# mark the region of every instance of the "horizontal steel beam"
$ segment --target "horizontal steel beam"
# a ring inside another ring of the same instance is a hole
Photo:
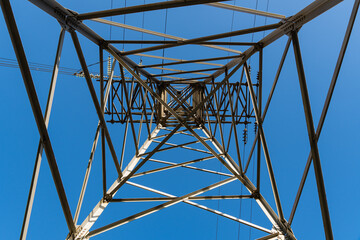
[[[174,200],[177,198],[175,197],[148,197],[146,198],[124,198],[112,199],[111,202],[147,202],[166,201]],[[190,197],[187,199],[192,200],[214,200],[233,199],[231,200],[238,199],[248,199],[252,198],[252,195],[224,195],[220,196],[202,196]]]
[[[176,65],[183,64],[194,63],[198,63],[210,61],[214,61],[231,59],[236,58],[241,56],[239,55],[235,55],[237,56],[228,56],[222,57],[210,58],[191,60],[181,60],[174,62],[158,64],[146,65],[140,65],[139,68],[146,68],[162,66]],[[222,66],[224,65],[218,64]]]
[[[146,40],[106,40],[107,43],[118,44],[173,44],[178,43],[178,41],[162,40],[164,41]],[[242,46],[256,45],[258,43],[246,42],[223,42],[211,41],[207,41],[209,42],[198,43],[197,45],[223,45]]]
[[[129,222],[143,217],[163,209],[174,205],[188,199],[190,197],[196,196],[226,184],[236,180],[236,178],[235,177],[231,177],[206,187],[195,191],[180,197],[176,197],[175,199],[159,205],[143,211],[115,222],[99,228],[94,230],[90,232],[85,237],[89,238],[117,227],[125,224]]]
[[[224,1],[229,1],[227,0],[172,0],[170,1],[153,3],[134,6],[113,9],[94,12],[85,13],[83,14],[79,14],[77,18],[80,20],[90,19],[94,18],[105,17],[120,15],[136,13],[150,11],[165,9],[181,7],[189,6],[193,5],[197,5],[206,3]]]
[[[187,71],[176,69],[165,68],[159,67],[150,67],[153,69],[165,70],[168,71],[176,72],[178,73],[170,74],[169,76],[173,75],[177,75],[175,74],[180,73],[187,72]],[[212,74],[204,73],[200,72],[201,70],[195,70],[191,72],[194,74],[199,75],[203,75],[208,76]],[[155,74],[151,76],[155,77],[158,75]],[[219,69],[221,68],[217,68],[214,70]],[[201,71],[207,71],[206,69],[204,70]],[[164,77],[167,76],[169,75],[164,75]],[[207,70],[210,71],[212,70]]]
[[[56,19],[64,28],[68,30],[70,29],[75,30],[91,41],[98,45],[101,45],[105,43],[105,40],[92,30],[83,23],[77,19],[73,12],[65,8],[54,0],[28,0],[32,3]],[[125,56],[120,56],[120,51],[112,45],[110,43],[106,46],[119,55],[122,60],[127,63],[130,67],[134,68],[138,66],[135,62]],[[149,73],[143,69],[138,69],[139,73],[145,77],[150,79],[156,82],[160,82],[156,78],[152,77],[150,73]]]
[[[198,158],[200,159],[191,160],[186,162],[174,164],[170,164],[170,166],[163,167],[146,171],[140,173],[134,174],[132,178],[133,178],[149,174],[157,172],[163,171],[180,167],[184,167],[190,164],[203,161],[209,160],[215,158],[214,156],[208,156],[210,157]],[[149,161],[163,163],[163,161],[149,158]]]
[[[189,200],[184,200],[183,202],[185,203],[193,206],[207,211],[226,218],[240,223],[251,227],[268,233],[272,233],[271,231],[262,227],[246,221],[235,217],[225,213],[210,208],[191,201]],[[168,197],[176,197],[174,195],[145,186],[135,183],[131,182],[127,182],[127,184],[146,190],[155,193]]]
[[[93,21],[118,27],[127,29],[144,33],[152,35],[170,39],[181,41],[188,40],[185,38],[179,37],[167,34],[154,31],[129,25],[112,21],[107,20],[99,18],[92,19],[92,21]],[[241,51],[236,50],[228,48],[218,46],[208,45],[201,45],[203,46],[214,49],[222,50],[223,51],[241,54]]]
[[[145,54],[138,53],[140,54],[135,54],[133,55],[144,57],[159,59],[161,59],[177,62],[181,62],[186,61],[188,60],[174,58],[168,57],[159,56],[155,55]],[[205,62],[201,61],[201,62],[196,61],[195,63],[194,61],[194,63],[206,65],[221,66],[225,66],[222,64],[213,63]]]
[[[181,71],[181,70],[177,72],[170,73],[166,73],[153,75],[155,77],[168,76],[181,74],[196,73],[200,73],[208,71],[213,71],[221,69],[222,68],[212,68],[208,69],[203,69],[187,71]]]
[[[209,3],[206,5],[209,5],[215,7],[241,12],[248,13],[256,15],[262,16],[279,19],[284,19],[286,16],[278,14],[262,11],[260,10],[247,8],[234,5],[231,5],[223,3]]]
[[[213,40],[225,38],[235,36],[243,35],[251,33],[259,32],[267,30],[275,29],[281,26],[282,24],[280,21],[279,23],[262,26],[246,29],[239,30],[230,32],[201,37],[193,39],[183,40],[173,44],[167,44],[161,45],[145,48],[123,52],[122,51],[122,55],[129,55],[151,51],[179,46],[182,46],[190,44],[195,44]]]
[[[283,19],[284,23],[280,27],[273,31],[258,42],[262,47],[266,47],[283,36],[288,34],[293,30],[298,29],[308,22],[312,20],[333,7],[344,0],[318,0],[313,2],[306,7],[302,10],[294,15],[284,20]],[[229,69],[235,66],[241,62],[241,58],[239,59],[234,59],[224,66]],[[255,53],[256,46],[252,46],[242,54],[249,57]],[[219,70],[210,76],[207,81],[214,79],[223,74],[226,70]]]

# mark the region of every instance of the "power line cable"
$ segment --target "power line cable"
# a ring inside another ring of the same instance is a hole
[[[165,17],[164,30],[164,34],[168,33],[167,32],[167,28],[168,14],[168,9],[165,9]],[[162,60],[162,64],[164,64],[165,48],[163,48],[162,51],[162,58],[163,56]],[[161,71],[161,74],[163,74],[164,70],[163,68]],[[164,40],[163,38],[164,42],[166,40],[164,36]]]

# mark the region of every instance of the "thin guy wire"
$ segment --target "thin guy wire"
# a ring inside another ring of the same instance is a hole
[[[125,30],[127,29],[123,28],[123,41],[125,41]],[[126,23],[126,14],[124,14],[124,21],[123,21],[125,25]],[[125,0],[124,4],[125,2],[125,9],[127,5],[127,1]],[[123,42],[123,50],[124,52],[124,47],[125,45]]]
[[[166,9],[165,12],[165,19],[164,34],[168,33],[167,32],[167,27],[168,13],[168,9]],[[163,56],[162,60],[162,64],[164,64],[165,49],[163,47],[162,52],[162,58]],[[161,72],[162,75],[164,73],[164,69],[162,69]],[[164,36],[164,40],[163,38],[164,42],[166,40]]]
[[[256,14],[254,15],[253,28],[254,28],[256,24],[256,19],[257,15]],[[255,41],[254,40],[254,34],[256,33],[252,33],[251,42]],[[256,5],[255,9],[258,10],[258,0],[256,0]],[[253,57],[250,57],[249,60],[249,67],[251,63],[251,58]]]
[[[267,13],[269,9],[269,0],[267,0],[267,4],[266,11]],[[267,23],[267,15],[265,18],[265,24],[264,25],[268,24]],[[263,31],[263,39],[265,36],[265,32],[267,31]]]
[[[142,28],[144,29],[145,14],[145,12],[142,12]],[[144,32],[142,32],[142,42],[144,39]],[[142,56],[140,56],[140,64],[142,64]],[[146,0],[144,0],[144,6],[146,4]],[[143,43],[141,43],[141,48],[143,48]]]
[[[242,164],[243,165],[244,165],[245,153],[246,146],[246,142],[244,141],[243,153]],[[242,203],[242,198],[240,198],[239,213],[239,219],[241,219],[241,215]],[[239,223],[238,226],[238,240],[240,240],[240,233],[241,227],[241,223]],[[240,187],[240,195],[244,194],[243,193],[243,184],[241,184]]]

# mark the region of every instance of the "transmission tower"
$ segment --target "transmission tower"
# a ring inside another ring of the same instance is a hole
[[[209,212],[247,226],[263,234],[259,239],[296,239],[291,226],[309,169],[313,164],[322,216],[326,239],[333,239],[331,224],[317,142],[323,125],[353,26],[360,1],[355,1],[321,117],[315,130],[298,36],[301,27],[337,5],[341,0],[317,0],[295,14],[288,17],[277,14],[225,4],[215,0],[173,0],[79,14],[66,8],[53,0],[29,0],[35,5],[58,21],[61,29],[48,99],[44,117],[41,110],[32,78],[10,4],[8,0],[0,0],[1,5],[40,135],[37,157],[20,239],[26,239],[43,150],[47,158],[69,231],[66,239],[88,239],[108,231],[180,203],[192,206],[194,210]],[[57,78],[65,33],[71,36],[82,71],[76,75],[85,79],[99,120],[94,130],[95,135],[77,204],[75,212],[71,212],[55,156],[47,130]],[[309,140],[311,148],[297,195],[290,216],[285,218],[263,124],[285,60],[291,44],[294,52]],[[206,5],[278,19],[276,23],[189,39],[174,36],[103,19],[107,17],[175,8],[190,8],[195,5]],[[92,165],[99,139],[101,143],[102,179],[102,197],[84,219],[79,218],[91,174]],[[263,97],[263,49],[283,37],[288,37],[268,98]],[[251,218],[247,220],[207,206],[200,202],[219,201],[225,202],[232,199],[244,200],[255,203],[251,207],[258,208],[268,223],[265,227],[255,223]],[[164,40],[107,40],[101,37],[85,24],[86,20],[131,30],[164,38]],[[122,204],[126,202],[152,202],[153,206],[95,229],[93,225],[99,221],[110,205]],[[218,179],[210,184],[191,182],[192,190],[181,196],[153,187],[154,175],[171,171],[161,182],[166,185],[170,178],[176,178],[179,186],[188,178],[198,174],[203,178]],[[191,60],[146,54],[153,51],[178,48],[190,45],[195,48],[210,48],[226,54],[199,59],[195,50]],[[79,40],[78,33],[98,47],[98,74],[91,74]],[[217,41],[221,39],[264,32],[262,40],[251,42]],[[236,194],[217,194],[214,190],[236,182],[245,190],[235,189]],[[131,186],[149,193],[136,197],[126,196],[126,186]],[[122,129],[121,146],[116,146],[113,141],[114,135],[111,131],[115,126]],[[117,44],[132,44],[135,48],[125,51],[118,50]],[[170,152],[174,150],[184,156],[173,161]],[[264,195],[263,191],[271,191],[274,207]],[[224,46],[246,46],[246,51],[238,51]],[[261,183],[266,176],[270,189],[263,189]],[[267,175],[262,174],[262,163],[266,164]],[[210,168],[219,162],[222,167],[216,170]],[[177,70],[172,67],[186,66],[186,70]],[[254,137],[247,135],[254,127]],[[147,184],[136,183],[139,177]],[[247,141],[251,147],[244,151]],[[160,59],[162,63],[154,63],[154,59]],[[126,157],[128,152],[134,153],[132,157]],[[138,65],[134,59],[142,58]],[[251,175],[251,165],[255,169]],[[248,64],[252,57],[252,65]]]

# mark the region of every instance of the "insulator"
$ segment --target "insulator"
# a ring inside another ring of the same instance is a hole
[[[255,122],[254,125],[254,133],[258,132],[257,131],[258,125],[257,127],[257,122]]]
[[[249,64],[248,69],[250,75],[251,73],[251,66]]]
[[[259,83],[260,76],[260,72],[258,70],[256,78]]]
[[[111,72],[111,58],[109,55],[108,58],[107,71],[107,75],[110,76]]]
[[[245,127],[243,131],[243,141],[245,145],[247,142],[248,135],[248,131],[246,125],[245,126]]]

